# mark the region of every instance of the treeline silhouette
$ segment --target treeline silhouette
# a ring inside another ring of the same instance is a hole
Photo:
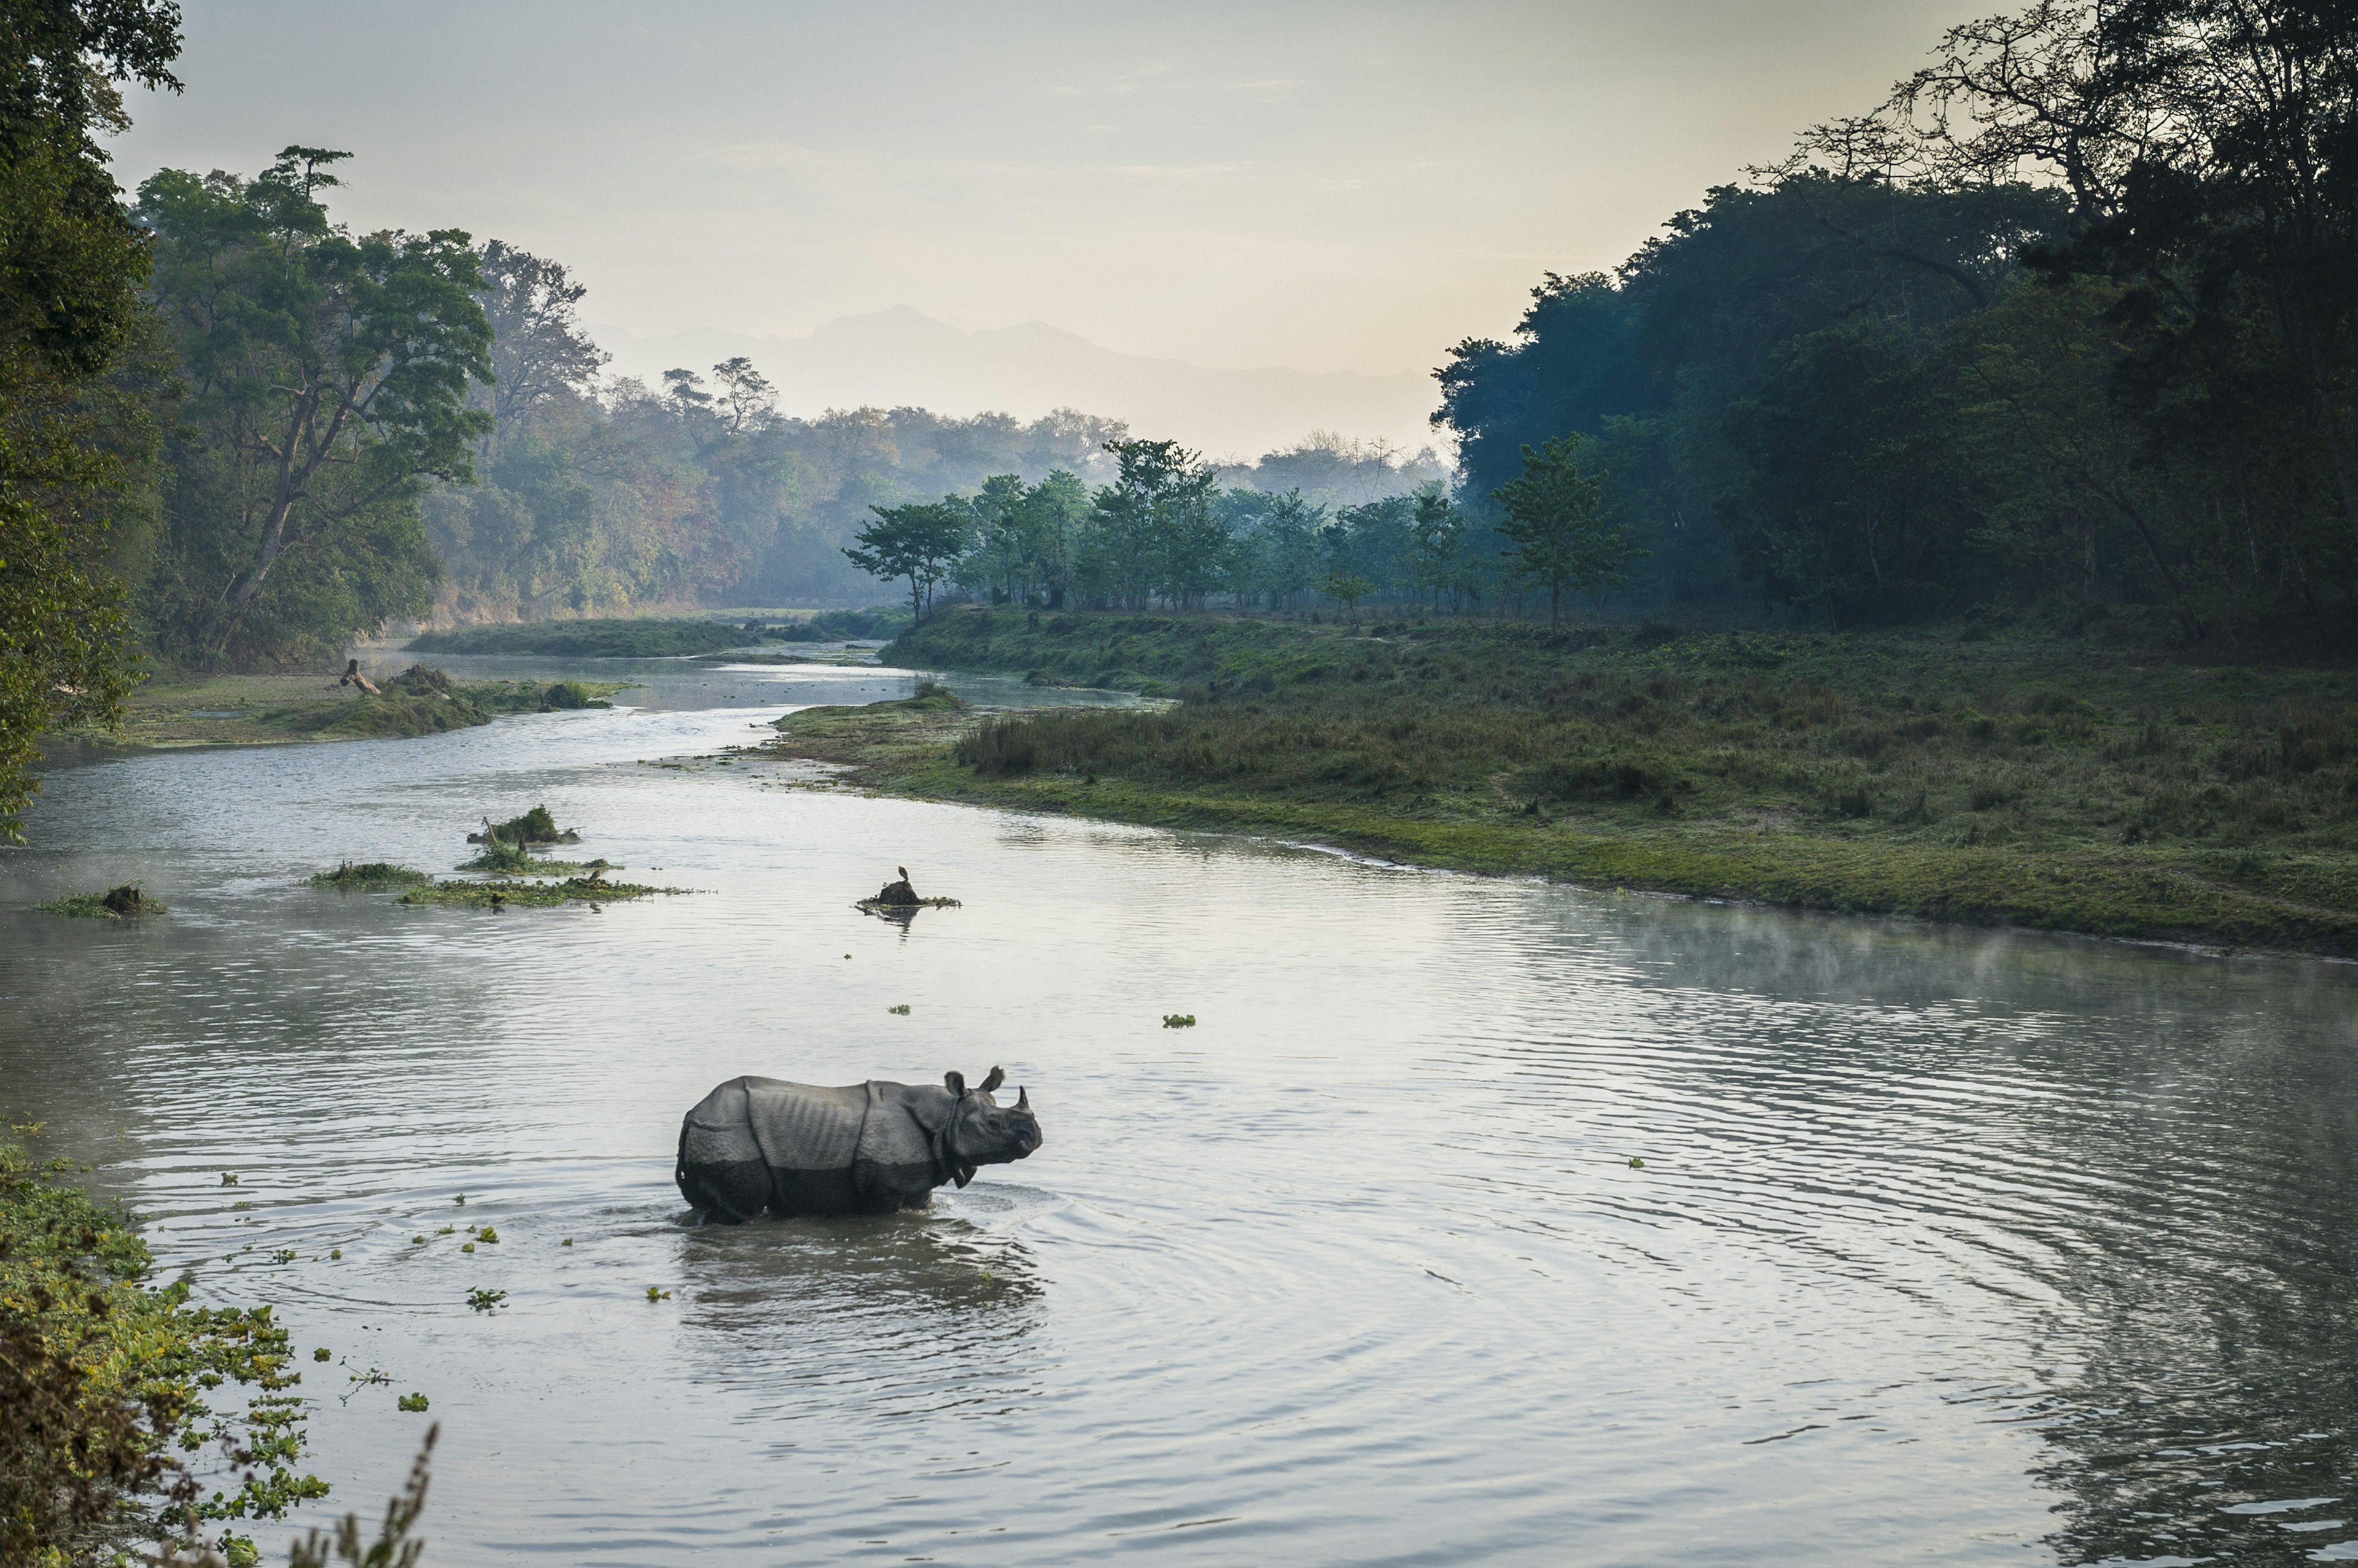
[[[1457,485],[1351,507],[1224,490],[1165,443],[1114,446],[1120,472],[1087,494],[992,488],[882,519],[887,532],[966,530],[928,571],[979,596],[1115,606],[1379,601],[1521,612],[1573,593],[1626,611],[1844,629],[1963,616],[2137,638],[2340,642],[2358,585],[2358,19],[2324,5],[2167,0],[2126,6],[2051,4],[1951,29],[1929,66],[1867,114],[1812,128],[1789,159],[1714,189],[1612,273],[1543,276],[1510,341],[1468,340],[1449,352],[1435,422],[1458,439]],[[1591,515],[1548,503],[1519,520],[1516,487],[1572,493],[1594,486]]]

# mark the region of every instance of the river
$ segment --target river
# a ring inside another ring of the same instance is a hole
[[[157,1255],[213,1300],[278,1303],[307,1357],[314,1467],[336,1490],[297,1522],[382,1508],[430,1421],[443,1429],[426,1526],[427,1568],[513,1562],[1398,1564],[2270,1563],[2357,1559],[2358,975],[2351,968],[1753,910],[1379,866],[1305,848],[865,797],[808,787],[811,770],[715,759],[788,706],[904,694],[896,671],[536,662],[535,672],[644,678],[618,710],[529,716],[427,740],[156,755],[51,774],[29,824],[38,847],[0,859],[0,1107],[146,1215]],[[1031,1094],[1046,1146],[911,1217],[692,1228],[670,1178],[680,1113],[717,1082],[746,1071],[824,1084],[979,1075],[996,1063]],[[543,803],[630,877],[698,891],[635,904],[490,914],[304,889],[303,876],[351,858],[449,870],[476,818]],[[53,918],[30,903],[134,878],[173,909],[136,926]],[[890,925],[849,907],[903,866],[964,905]],[[992,701],[1029,696],[1017,683],[948,677]]]

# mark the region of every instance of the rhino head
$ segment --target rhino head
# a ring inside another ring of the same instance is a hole
[[[966,1186],[979,1165],[1010,1162],[1025,1158],[1043,1145],[1043,1137],[1028,1100],[1028,1091],[1020,1089],[1018,1101],[1011,1107],[999,1107],[992,1094],[1004,1082],[1004,1070],[995,1065],[979,1086],[968,1087],[962,1074],[953,1071],[945,1074],[944,1084],[954,1102],[950,1122],[940,1136],[941,1149],[957,1187]]]

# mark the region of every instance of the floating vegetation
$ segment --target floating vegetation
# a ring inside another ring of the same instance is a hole
[[[460,1249],[462,1253],[471,1254],[476,1250],[475,1242],[470,1241],[461,1245]]]
[[[486,1226],[475,1232],[475,1239],[481,1242],[495,1244],[500,1238],[493,1227]]]
[[[341,1260],[342,1255],[341,1249],[330,1249],[330,1260]]]
[[[220,1184],[223,1186],[233,1186],[239,1184],[239,1175],[234,1173],[225,1172],[222,1173]]]
[[[607,881],[596,873],[552,882],[509,880],[483,882],[444,881],[414,889],[398,901],[405,904],[501,909],[509,907],[550,908],[568,903],[600,903],[633,900],[659,894],[686,894],[693,890]]]
[[[38,903],[38,908],[58,914],[82,918],[127,919],[167,913],[168,905],[146,896],[139,885],[125,883],[101,893],[76,894]]]
[[[396,1401],[399,1410],[410,1412],[424,1412],[430,1407],[427,1397],[421,1392],[412,1392],[399,1397]]]
[[[561,1240],[559,1244],[561,1247],[569,1248],[574,1245],[573,1238],[566,1238]]]
[[[273,1250],[271,1257],[273,1262],[283,1265],[294,1262],[297,1256],[297,1249],[290,1248],[283,1248]]]
[[[313,1349],[312,1356],[315,1362],[325,1363],[330,1360],[332,1354],[330,1348],[325,1346],[319,1346]]]
[[[1642,1169],[1645,1162],[1641,1157],[1631,1157],[1628,1162],[1630,1169]]]
[[[658,1286],[651,1285],[647,1287],[646,1297],[650,1302],[670,1299],[672,1295],[672,1292],[662,1290]]]
[[[1194,1014],[1174,1014],[1163,1015],[1163,1026],[1167,1029],[1173,1029],[1193,1027],[1197,1023]]]
[[[431,881],[429,874],[395,864],[381,862],[356,863],[345,860],[335,871],[315,874],[307,881],[308,886],[350,891],[366,891],[409,886]]]
[[[438,1235],[449,1235],[454,1233],[456,1227],[446,1225],[438,1229],[435,1234]]]
[[[471,1309],[480,1312],[490,1312],[499,1308],[505,1301],[508,1293],[503,1291],[477,1288],[470,1291],[467,1301]]]
[[[427,1238],[422,1232],[413,1236],[413,1244],[421,1245],[425,1244]]]
[[[888,919],[904,917],[920,909],[962,907],[961,901],[950,898],[925,898],[897,901],[871,897],[856,902],[853,907],[864,913]]]
[[[911,1013],[911,1005],[903,1003],[889,1007],[887,1011],[891,1014],[905,1016]]]
[[[543,803],[519,816],[494,825],[485,819],[486,833],[467,835],[469,843],[485,843],[501,840],[522,845],[580,842],[579,829],[559,830],[551,813]]]

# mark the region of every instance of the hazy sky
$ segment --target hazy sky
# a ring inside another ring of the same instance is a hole
[[[1507,330],[1539,273],[1608,267],[1707,186],[1782,153],[1803,124],[1868,106],[1953,23],[1992,0],[1560,0],[1560,4],[621,4],[473,1],[190,0],[181,98],[134,97],[135,125],[116,148],[126,187],[163,165],[254,172],[291,141],[353,151],[338,213],[355,226],[460,227],[566,261],[590,287],[586,316],[645,335],[699,326],[796,335],[839,316],[903,303],[969,330],[1044,319],[1112,348],[1217,365],[1386,372],[1429,367],[1459,338]]]

